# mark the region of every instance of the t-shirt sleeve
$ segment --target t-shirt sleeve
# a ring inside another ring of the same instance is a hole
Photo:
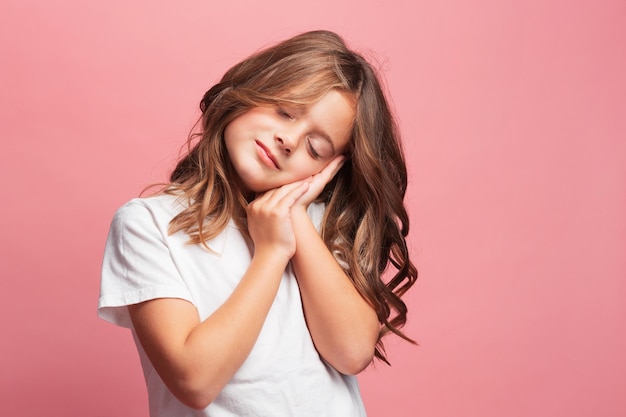
[[[309,217],[313,223],[317,230],[317,231],[321,233],[322,226],[322,222],[325,214],[326,206],[322,203],[315,202],[310,204],[307,210]],[[349,270],[349,264],[345,260],[340,252],[335,250],[332,253],[335,259],[340,266],[345,270]],[[340,244],[340,239],[335,242]]]
[[[308,205],[307,212],[312,222],[318,232],[321,232],[322,221],[325,213],[325,204],[318,202],[314,202]]]
[[[159,225],[159,220],[153,212],[142,204],[130,202],[117,211],[111,223],[104,254],[101,278],[101,288],[98,306],[98,316],[117,325],[131,328],[132,324],[126,306],[158,298],[180,298],[193,302],[188,289],[181,277],[172,257],[167,242],[167,221],[162,221]]]

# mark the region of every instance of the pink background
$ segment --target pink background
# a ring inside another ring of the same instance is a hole
[[[149,184],[163,180],[196,116],[200,96],[228,67],[260,47],[305,30],[323,28],[339,31],[353,47],[377,58],[385,74],[401,126],[410,167],[410,188],[407,199],[412,221],[410,244],[421,273],[419,283],[407,298],[412,313],[406,331],[420,342],[419,348],[392,340],[387,343],[393,366],[376,365],[359,377],[369,416],[483,417],[502,416],[625,416],[626,407],[626,3],[622,0],[574,1],[451,0],[429,1],[322,0],[306,4],[281,0],[257,2],[83,1],[5,0],[0,3],[0,171],[3,199],[0,209],[0,416],[147,416],[146,396],[137,356],[128,332],[96,319],[99,270],[105,237],[113,211]]]

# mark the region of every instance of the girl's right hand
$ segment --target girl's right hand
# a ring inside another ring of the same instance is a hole
[[[291,210],[296,202],[309,188],[309,181],[299,181],[294,183],[287,184],[278,188],[269,190],[261,194],[247,206],[248,230],[255,247],[255,253],[265,249],[275,252],[283,253],[289,261],[296,252],[296,242],[291,219]]]

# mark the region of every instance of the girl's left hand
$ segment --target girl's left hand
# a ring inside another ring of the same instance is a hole
[[[332,160],[318,173],[308,179],[309,185],[308,189],[297,201],[294,207],[301,206],[306,209],[310,203],[316,199],[323,190],[326,185],[331,181],[343,165],[345,158],[343,155],[339,155]]]

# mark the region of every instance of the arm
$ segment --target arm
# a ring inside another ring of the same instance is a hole
[[[339,168],[340,161],[335,160],[312,180],[309,190],[292,210],[292,219],[297,249],[292,261],[301,292],[307,324],[317,349],[324,359],[339,371],[345,374],[357,374],[371,363],[379,333],[380,327],[375,311],[361,296],[326,246],[306,213],[306,206],[318,194]]]
[[[231,295],[210,317],[200,323],[195,306],[186,301],[178,299],[157,299],[130,306],[129,311],[137,336],[156,370],[170,390],[181,402],[195,409],[205,408],[219,393],[243,363],[252,349],[275,297],[284,269],[295,251],[295,239],[291,228],[290,209],[296,200],[307,188],[306,184],[293,184],[264,194],[248,206],[249,231],[255,245],[254,255],[248,269]]]

